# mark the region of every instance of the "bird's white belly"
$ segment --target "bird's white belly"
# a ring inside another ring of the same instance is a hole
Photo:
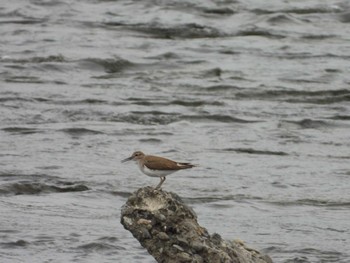
[[[176,172],[176,170],[172,171],[173,170],[152,170],[146,167],[147,166],[143,166],[141,167],[140,165],[140,170],[145,174],[151,177],[164,177],[172,173]]]

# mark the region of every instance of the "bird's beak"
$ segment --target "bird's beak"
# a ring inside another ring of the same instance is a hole
[[[132,155],[131,157],[129,157],[121,161],[123,163],[129,161],[133,159]]]

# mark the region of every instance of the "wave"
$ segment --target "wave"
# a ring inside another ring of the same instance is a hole
[[[226,123],[252,123],[261,122],[261,120],[249,120],[233,117],[234,116],[215,114],[211,115],[207,114],[197,115],[186,115],[175,113],[171,113],[159,111],[143,111],[145,112],[138,111],[134,111],[126,114],[121,114],[110,116],[105,116],[102,118],[106,121],[124,122],[137,124],[150,125],[159,124],[164,125],[176,122],[182,121],[201,122],[205,121],[206,122],[210,121]]]
[[[215,114],[213,115],[184,115],[180,117],[180,119],[194,121],[209,121],[207,120],[220,122],[227,123],[252,123],[261,122],[261,120],[249,120],[233,117],[234,116],[224,115]]]
[[[110,73],[116,73],[132,67],[136,65],[128,60],[127,60],[119,58],[109,58],[105,59],[97,58],[88,58],[80,60],[78,62],[82,68],[92,69],[96,69],[96,66],[101,67],[103,68],[105,72]]]
[[[335,115],[330,117],[327,119],[340,120],[350,120],[350,115]]]
[[[126,250],[126,248],[122,246],[113,244],[111,243],[114,243],[119,240],[118,239],[114,237],[102,237],[97,240],[96,241],[84,244],[77,247],[78,250],[83,250],[87,252],[98,251],[112,250],[116,253],[121,250]]]
[[[47,174],[19,174],[15,173],[1,173],[0,176],[3,181],[8,181],[7,183],[0,185],[0,195],[34,195],[46,193],[56,193],[77,192],[86,191],[90,189],[84,184],[80,182],[72,182],[62,181],[58,178],[46,175]]]
[[[188,197],[182,197],[182,199],[186,202],[193,204],[214,203],[212,202],[223,201],[227,201],[231,200],[236,201],[257,200],[262,200],[262,198],[257,196],[246,195],[242,194],[236,194],[236,195],[216,196],[194,197],[196,198]]]
[[[301,128],[306,129],[316,129],[324,127],[328,127],[331,126],[331,125],[324,121],[318,120],[306,119],[302,119],[304,120],[296,121],[285,121],[283,122],[295,124]]]
[[[299,200],[281,201],[274,201],[268,202],[268,203],[280,206],[307,206],[326,207],[336,207],[349,208],[350,206],[350,202],[348,201],[333,201],[329,200],[311,199],[297,199]]]
[[[33,180],[50,179],[58,179],[57,177],[53,177],[46,174],[37,173],[29,174],[25,174],[14,172],[10,172],[2,171],[4,172],[0,172],[0,178],[2,178],[2,180],[24,179],[28,180],[29,179]]]
[[[158,144],[164,142],[160,139],[154,138],[143,138],[145,139],[140,139],[137,141],[144,143],[156,143]]]
[[[306,15],[313,14],[317,14],[332,13],[332,14],[341,12],[341,10],[339,9],[332,8],[332,6],[324,5],[320,5],[316,7],[294,7],[283,9],[274,9],[276,10],[258,8],[252,9],[250,11],[256,14],[269,14],[276,13],[285,14],[283,13],[290,14]]]
[[[7,248],[22,248],[27,246],[31,243],[29,242],[21,239],[16,241],[10,242],[0,242],[0,247]]]
[[[105,243],[99,242],[91,242],[77,247],[77,249],[80,249],[85,250],[90,252],[93,251],[110,250],[121,250],[121,249],[125,250],[126,249],[120,246],[114,245],[113,245]]]
[[[231,85],[227,85],[221,84],[219,85],[213,85],[205,88],[205,91],[219,92],[222,91],[239,91],[244,89],[237,86]]]
[[[206,38],[212,38],[223,37],[226,35],[219,30],[213,27],[202,25],[195,23],[190,23],[171,26],[166,25],[157,23],[150,23],[130,24],[126,24],[119,22],[109,22],[105,23],[106,26],[121,27],[127,30],[136,31],[145,34],[150,35],[154,38],[167,39],[183,39]]]
[[[68,61],[64,56],[60,55],[51,55],[49,56],[44,56],[40,57],[36,56],[30,58],[22,59],[18,59],[6,58],[2,59],[2,62],[8,62],[21,64],[34,63],[38,63],[57,62],[68,62]]]
[[[14,134],[22,135],[38,133],[42,133],[43,131],[39,129],[34,128],[20,127],[6,127],[4,128],[0,129],[4,131],[16,135]]]
[[[90,189],[86,185],[82,184],[74,184],[67,186],[61,186],[52,184],[37,182],[14,182],[10,183],[4,184],[0,186],[0,195],[35,195],[45,193],[54,193],[75,192],[86,191]]]
[[[117,191],[111,191],[110,193],[115,196],[124,197],[122,198],[127,198],[131,196],[132,194],[131,192]]]
[[[255,154],[262,155],[273,155],[284,156],[289,155],[288,153],[279,151],[274,151],[262,150],[258,150],[250,148],[224,148],[226,149],[222,149],[222,151],[233,151],[239,153]]]
[[[250,26],[245,29],[242,29],[238,31],[235,35],[238,36],[256,36],[274,39],[282,39],[288,36],[286,35],[288,34],[284,34],[275,30],[262,28],[255,26]]]
[[[343,263],[348,262],[348,254],[332,250],[324,250],[318,249],[311,247],[302,248],[298,249],[290,249],[282,247],[275,246],[271,246],[264,249],[263,251],[268,254],[274,254],[293,255],[293,258],[287,258],[282,262],[289,263],[293,263],[298,262],[298,263],[321,262],[336,262]]]
[[[2,97],[0,98],[0,102],[13,102],[11,101],[17,102],[15,101],[22,102],[30,102],[34,103],[43,102],[48,104],[63,105],[70,105],[89,104],[108,104],[110,103],[106,100],[97,99],[93,98],[89,98],[78,100],[57,100],[41,97],[35,97],[31,98],[23,97],[18,95],[14,95],[16,96]]]
[[[236,11],[231,8],[227,7],[219,7],[213,8],[214,7],[210,8],[202,8],[202,12],[205,14],[210,14],[223,16],[221,15],[233,15],[235,12]]]
[[[329,90],[313,91],[291,90],[279,90],[253,91],[239,92],[235,94],[236,98],[241,99],[248,99],[269,100],[273,100],[284,101],[294,103],[303,103],[326,104],[331,104],[344,101],[350,101],[350,90],[346,89],[341,89],[337,90]]]
[[[126,100],[132,102],[130,103],[136,105],[149,106],[153,106],[157,105],[161,106],[172,105],[176,105],[188,107],[196,107],[208,105],[219,106],[221,106],[225,104],[222,102],[217,101],[199,100],[188,100],[180,99],[168,101],[159,101],[147,99],[139,98],[129,98]]]
[[[81,135],[88,135],[103,134],[103,132],[95,130],[84,128],[67,128],[59,130],[70,135],[78,136]]]

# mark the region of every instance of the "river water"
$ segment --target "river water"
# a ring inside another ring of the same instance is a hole
[[[350,234],[350,7],[349,1],[277,1],[242,0],[190,1],[8,0],[1,2],[0,17],[0,262],[156,262],[120,224],[120,209],[129,195],[140,187],[157,184],[159,180],[140,174],[135,164],[119,162],[136,150],[177,160],[195,163],[198,167],[168,176],[162,188],[176,193],[197,212],[200,223],[212,233],[217,232],[227,239],[242,239],[249,246],[269,254],[275,262],[350,262],[349,242]]]

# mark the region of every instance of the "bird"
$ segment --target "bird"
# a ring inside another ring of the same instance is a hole
[[[132,160],[136,162],[141,172],[151,177],[160,177],[160,183],[154,188],[159,190],[162,184],[163,184],[165,180],[167,175],[171,174],[180,170],[188,169],[196,166],[190,163],[178,162],[162,157],[150,155],[146,155],[141,151],[135,151],[131,156],[121,161],[123,163]]]

